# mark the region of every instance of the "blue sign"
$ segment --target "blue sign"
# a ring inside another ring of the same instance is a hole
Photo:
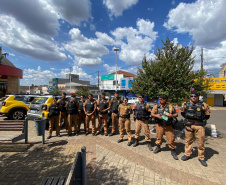
[[[125,88],[126,84],[126,80],[121,80],[121,87],[124,88]]]
[[[134,81],[133,80],[129,80],[128,83],[128,87],[132,87],[132,83],[130,83]]]

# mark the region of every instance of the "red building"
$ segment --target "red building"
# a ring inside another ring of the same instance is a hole
[[[2,49],[0,46],[0,97],[4,95],[5,94],[15,94],[19,93],[20,85],[20,79],[24,78],[23,77],[23,71],[15,66],[15,65],[6,58],[6,55],[2,54]]]

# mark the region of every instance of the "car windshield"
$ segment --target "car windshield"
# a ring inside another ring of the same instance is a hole
[[[24,101],[25,97],[23,96],[15,96],[15,99],[14,100],[20,101]]]
[[[44,104],[48,98],[49,97],[37,97],[30,103],[33,104]]]

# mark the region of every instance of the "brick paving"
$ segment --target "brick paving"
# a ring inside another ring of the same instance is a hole
[[[183,155],[184,139],[176,140],[177,150],[179,161],[173,159],[165,142],[163,142],[161,153],[155,154],[148,150],[145,140],[141,132],[141,138],[140,145],[136,147],[127,147],[127,135],[124,136],[124,141],[118,144],[119,135],[108,137],[102,135],[96,136],[89,135],[85,136],[83,131],[79,136],[68,137],[64,129],[61,132],[62,138],[53,137],[49,140],[46,140],[46,144],[41,144],[42,136],[36,136],[36,133],[33,121],[29,121],[29,145],[24,144],[24,140],[13,144],[5,143],[0,142],[0,185],[19,184],[17,185],[32,184],[39,184],[44,177],[57,176],[65,176],[68,174],[77,152],[80,151],[82,146],[86,146],[87,150],[87,170],[88,184],[176,184],[225,184],[226,180],[226,162],[225,158],[226,154],[226,140],[206,137],[206,159],[209,167],[203,167],[199,162],[197,156],[197,144],[194,143],[192,158],[185,162],[180,160],[181,156]],[[155,146],[155,134],[151,133],[152,145]],[[132,122],[132,130],[134,136],[134,122]]]

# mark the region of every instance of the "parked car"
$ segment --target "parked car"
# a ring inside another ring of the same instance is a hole
[[[24,95],[18,94],[20,95],[10,95],[2,102],[2,106],[0,112],[0,114],[2,114],[8,117],[9,119],[14,120],[21,120],[25,119],[26,114],[27,116],[27,112],[29,109],[29,107],[28,107],[30,103],[37,95]]]
[[[139,101],[137,97],[130,97],[132,98],[128,98],[128,104],[132,104],[138,102]]]

